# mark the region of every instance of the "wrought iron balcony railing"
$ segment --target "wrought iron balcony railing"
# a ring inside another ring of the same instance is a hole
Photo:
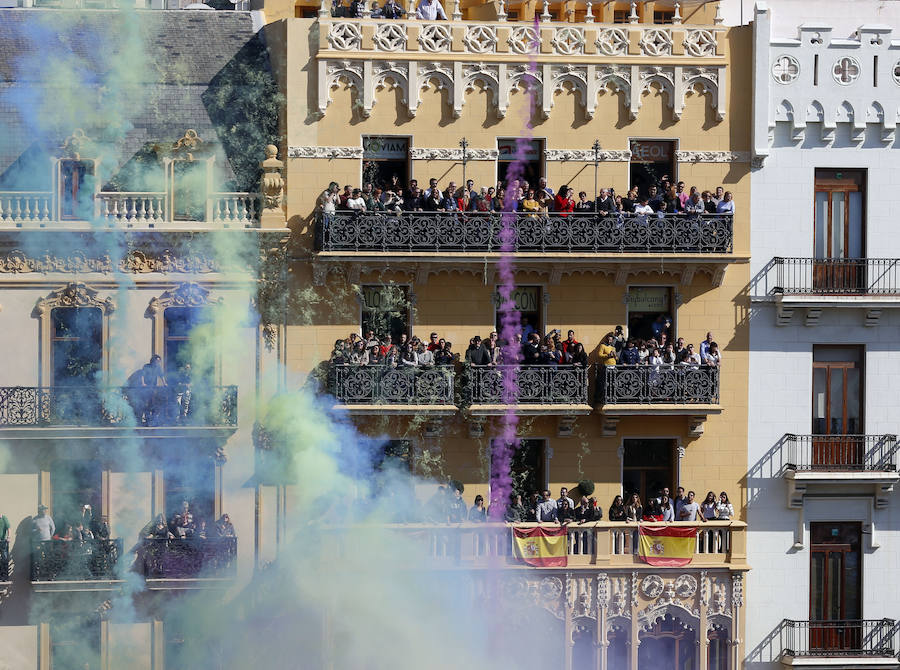
[[[602,366],[599,373],[600,394],[603,404],[717,404],[719,400],[719,367],[682,365],[668,366],[622,366]]]
[[[803,435],[785,434],[787,468],[794,471],[845,472],[892,472],[897,470],[896,456],[898,448],[897,436],[889,434],[883,435]]]
[[[85,386],[23,387],[0,387],[0,428],[50,427],[59,426],[140,426],[153,427],[186,425],[201,426],[237,426],[237,386],[209,386],[195,385],[188,391],[171,387],[107,387]]]
[[[588,373],[590,366],[586,367],[569,365],[548,365],[546,366],[522,366],[517,369],[512,366],[469,366],[465,371],[467,395],[472,404],[502,404],[505,400],[503,391],[504,379],[513,379],[515,386],[514,403],[519,404],[549,404],[588,405]]]
[[[535,215],[513,212],[513,250],[519,252],[584,253],[588,252],[627,253],[660,253],[731,254],[733,245],[733,218],[729,215],[691,215],[671,214],[663,217],[627,214],[606,217],[592,214],[561,214],[555,213]],[[320,246],[323,251],[375,252],[501,252],[500,235],[504,213],[456,212],[434,212],[370,213],[340,212],[332,215],[320,214],[318,223]]]
[[[177,579],[203,577],[233,577],[236,573],[237,537],[203,538],[178,539],[145,539],[138,553],[138,569],[147,579]]]
[[[836,259],[796,258],[776,257],[774,261],[775,267],[775,287],[772,292],[785,295],[872,296],[900,296],[900,259]]]
[[[116,579],[116,565],[123,552],[122,539],[95,539],[83,542],[75,540],[52,540],[32,543],[31,581],[71,581]]]
[[[453,405],[455,370],[449,366],[422,367],[404,366],[395,368],[381,365],[366,366],[350,365],[332,365],[331,372],[332,377],[331,384],[332,393],[339,402],[344,404],[391,405]]]
[[[862,656],[888,658],[893,657],[896,652],[894,641],[895,629],[895,621],[890,619],[879,620],[840,620],[828,621],[784,620],[781,627],[781,644],[784,655],[798,657],[841,657]]]

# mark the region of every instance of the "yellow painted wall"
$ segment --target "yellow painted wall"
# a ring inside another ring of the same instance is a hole
[[[496,138],[524,136],[526,123],[533,125],[533,137],[545,139],[547,149],[588,149],[596,138],[606,150],[628,150],[630,138],[676,139],[680,150],[748,151],[750,146],[750,28],[731,28],[719,35],[720,52],[727,58],[727,115],[719,121],[707,95],[688,94],[681,119],[676,120],[658,89],[645,94],[638,119],[630,120],[622,94],[605,91],[599,95],[594,119],[586,118],[574,91],[557,92],[549,119],[533,112],[523,91],[512,91],[507,117],[499,119],[485,89],[467,93],[460,119],[453,118],[446,93],[432,87],[422,92],[417,114],[410,119],[399,91],[379,90],[370,117],[361,115],[356,91],[344,86],[332,92],[332,101],[321,119],[309,113],[317,104],[315,59],[310,60],[309,35],[313,20],[287,20],[288,146],[361,146],[362,135],[409,135],[412,147],[456,148],[464,135],[472,148],[496,149]],[[517,284],[540,284],[550,296],[544,328],[572,329],[592,353],[603,335],[627,320],[623,295],[629,285],[673,285],[683,300],[677,311],[677,334],[697,345],[710,329],[724,351],[721,379],[721,414],[708,417],[703,436],[689,436],[686,417],[641,416],[621,419],[615,437],[603,437],[600,413],[578,418],[574,437],[558,438],[556,417],[522,418],[521,435],[546,438],[553,453],[547,474],[554,493],[584,477],[595,480],[597,497],[605,508],[622,487],[618,451],[625,437],[669,437],[684,447],[680,483],[702,495],[708,490],[727,490],[737,507],[745,502],[741,490],[746,469],[748,330],[747,320],[749,269],[746,263],[730,264],[720,287],[700,267],[688,286],[666,271],[665,261],[652,263],[635,256],[633,264],[643,272],[618,286],[612,274],[577,273],[550,284],[549,276],[518,267]],[[423,339],[433,330],[454,342],[454,349],[462,355],[472,335],[487,336],[494,324],[493,286],[486,286],[482,265],[473,263],[471,273],[452,270],[416,282],[414,266],[398,261],[385,271],[343,265],[341,272],[329,272],[324,281],[312,272],[315,265],[326,263],[313,252],[311,216],[316,198],[329,181],[357,186],[361,180],[361,159],[288,159],[288,214],[293,231],[294,259],[291,270],[294,287],[308,298],[293,312],[286,334],[286,359],[290,370],[301,377],[326,362],[335,340],[359,329],[359,304],[349,276],[362,283],[397,282],[411,285],[416,298],[413,332]],[[439,420],[440,437],[422,437],[423,419],[373,417],[356,419],[363,432],[392,438],[412,437],[419,447],[442,453],[446,472],[466,485],[465,499],[487,494],[489,441],[499,433],[495,421],[487,421],[484,438],[472,439],[463,415]],[[749,254],[749,163],[679,163],[676,177],[702,189],[721,185],[734,193],[736,204],[734,256],[740,258]],[[594,178],[592,163],[547,161],[546,176],[554,189],[564,182],[593,196]],[[450,180],[463,184],[461,163],[443,160],[411,160],[411,175],[422,185],[435,176],[444,188]],[[608,161],[599,166],[599,185],[613,185],[622,195],[628,188],[629,163]],[[480,185],[493,185],[496,173],[495,161],[469,161],[466,175]]]

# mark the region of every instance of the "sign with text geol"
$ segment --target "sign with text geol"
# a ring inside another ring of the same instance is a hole
[[[521,158],[529,162],[542,160],[541,152],[542,142],[539,140],[533,140],[510,138],[497,139],[498,147],[498,155],[500,161],[512,161],[517,159],[517,153],[521,144],[523,154]]]
[[[631,156],[631,161],[641,163],[654,163],[671,162],[673,147],[673,143],[669,141],[632,140],[630,144]]]
[[[387,160],[406,159],[408,154],[408,138],[402,137],[376,136],[368,136],[363,138],[363,157],[366,159],[376,159]]]

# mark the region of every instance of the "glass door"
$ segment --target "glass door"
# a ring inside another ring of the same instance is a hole
[[[858,347],[837,347],[815,346],[813,353],[813,420],[812,467],[819,469],[858,469],[863,466],[864,450],[862,420],[862,371],[863,351]]]
[[[864,244],[865,172],[860,170],[815,170],[815,258],[813,272],[813,286],[818,291],[841,294],[864,292],[866,285],[865,264],[860,260],[864,258]]]
[[[860,522],[838,522],[834,523],[811,523],[810,586],[810,651],[822,651],[860,649],[862,644],[860,583],[861,569],[861,554],[860,549],[862,528]]]

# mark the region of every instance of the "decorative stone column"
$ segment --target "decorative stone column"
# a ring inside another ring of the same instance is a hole
[[[260,228],[285,228],[286,220],[282,206],[285,183],[283,176],[284,163],[277,158],[278,150],[274,145],[267,145],[265,149],[266,159],[260,163],[263,172],[260,184],[261,197]]]

